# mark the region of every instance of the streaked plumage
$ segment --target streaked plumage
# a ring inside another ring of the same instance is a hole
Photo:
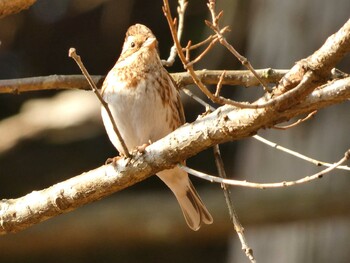
[[[122,137],[129,149],[133,149],[146,143],[155,141],[163,137],[182,125],[185,121],[184,114],[178,91],[171,77],[162,65],[158,54],[157,41],[150,29],[143,25],[137,24],[130,27],[127,32],[121,55],[113,68],[108,74],[103,84],[102,93],[104,100],[108,103]],[[188,174],[176,166],[172,169],[162,171],[157,174],[161,179],[173,192],[179,203],[187,223],[191,229],[198,230],[202,223],[211,224],[213,220],[197,193],[188,177]],[[124,153],[103,106],[101,111],[104,124],[110,140],[120,153]]]

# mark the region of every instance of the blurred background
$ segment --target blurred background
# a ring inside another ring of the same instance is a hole
[[[135,186],[72,212],[52,219],[17,234],[0,236],[0,262],[247,262],[229,218],[220,186],[193,179],[195,185],[214,218],[214,224],[195,232],[188,229],[175,199],[170,192],[156,176]],[[162,0],[38,0],[32,7],[18,14],[0,19],[0,79],[11,79],[59,74],[80,74],[78,67],[67,55],[70,47],[76,48],[91,75],[104,75],[111,69],[119,55],[127,28],[134,23],[142,23],[151,28],[158,39],[161,57],[167,59],[172,43],[167,24],[162,12]],[[14,198],[42,189],[103,164],[106,159],[117,154],[106,135],[100,118],[98,101],[90,91],[57,91],[26,92],[18,95],[0,93],[0,198]],[[320,180],[306,185],[291,188],[260,191],[255,189],[231,188],[232,195],[238,214],[246,231],[247,240],[259,262],[350,262],[350,216],[349,171],[336,171]],[[224,10],[222,25],[230,25],[232,31],[226,36],[236,49],[249,59],[255,68],[291,68],[296,61],[309,55],[322,45],[328,36],[335,32],[349,19],[350,0],[327,1],[323,0],[298,1],[280,0],[232,0],[217,2],[217,10]],[[259,135],[314,158],[330,162],[338,161],[350,145],[349,102],[320,111],[311,121],[286,131],[260,131]],[[273,149],[252,139],[221,145],[227,170],[231,178],[263,182],[276,182],[296,179],[317,172],[319,168]],[[209,18],[205,0],[190,0],[185,20],[184,43],[191,39],[194,44],[212,34],[202,21]],[[197,65],[197,69],[241,69],[240,64],[222,47],[218,46]],[[212,150],[208,150],[188,160],[188,166],[216,175]],[[252,100],[262,93],[259,88],[223,87],[224,94],[237,100]],[[204,109],[183,95],[183,101],[188,122],[194,121]],[[348,55],[337,68],[350,73],[350,60]],[[184,71],[177,60],[170,72]],[[177,1],[170,1],[175,15]],[[198,94],[196,87],[189,87]]]

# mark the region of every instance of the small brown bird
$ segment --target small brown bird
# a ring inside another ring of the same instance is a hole
[[[102,86],[102,96],[108,104],[123,139],[130,150],[137,147],[157,140],[172,132],[185,122],[183,109],[178,91],[171,77],[162,65],[158,52],[158,42],[150,29],[143,25],[137,23],[128,29],[120,57],[112,69],[108,74]],[[176,166],[176,167],[157,173],[158,177],[171,189],[178,201],[188,225],[193,230],[198,230],[202,224],[211,224],[213,220],[188,177],[188,174]],[[101,111],[104,124],[110,140],[119,152],[124,154],[123,149],[113,129],[112,125],[105,109],[102,107]]]

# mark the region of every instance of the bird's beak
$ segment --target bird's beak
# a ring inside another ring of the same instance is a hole
[[[152,37],[148,38],[144,43],[143,46],[146,47],[151,48],[149,49],[154,48],[155,48],[157,44],[157,42],[156,38]]]

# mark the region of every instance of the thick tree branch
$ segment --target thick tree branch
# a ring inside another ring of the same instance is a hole
[[[350,78],[335,81],[329,85],[315,91],[299,104],[282,112],[274,110],[258,109],[239,109],[226,105],[190,124],[186,124],[167,136],[147,147],[144,154],[135,153],[131,161],[122,158],[117,162],[115,168],[111,165],[101,167],[52,186],[43,190],[33,192],[25,196],[16,199],[4,200],[0,201],[0,234],[19,231],[40,222],[60,214],[68,212],[88,203],[98,200],[110,194],[121,190],[147,178],[158,171],[166,169],[216,144],[248,137],[256,133],[261,128],[269,127],[298,115],[338,103],[350,98]]]

